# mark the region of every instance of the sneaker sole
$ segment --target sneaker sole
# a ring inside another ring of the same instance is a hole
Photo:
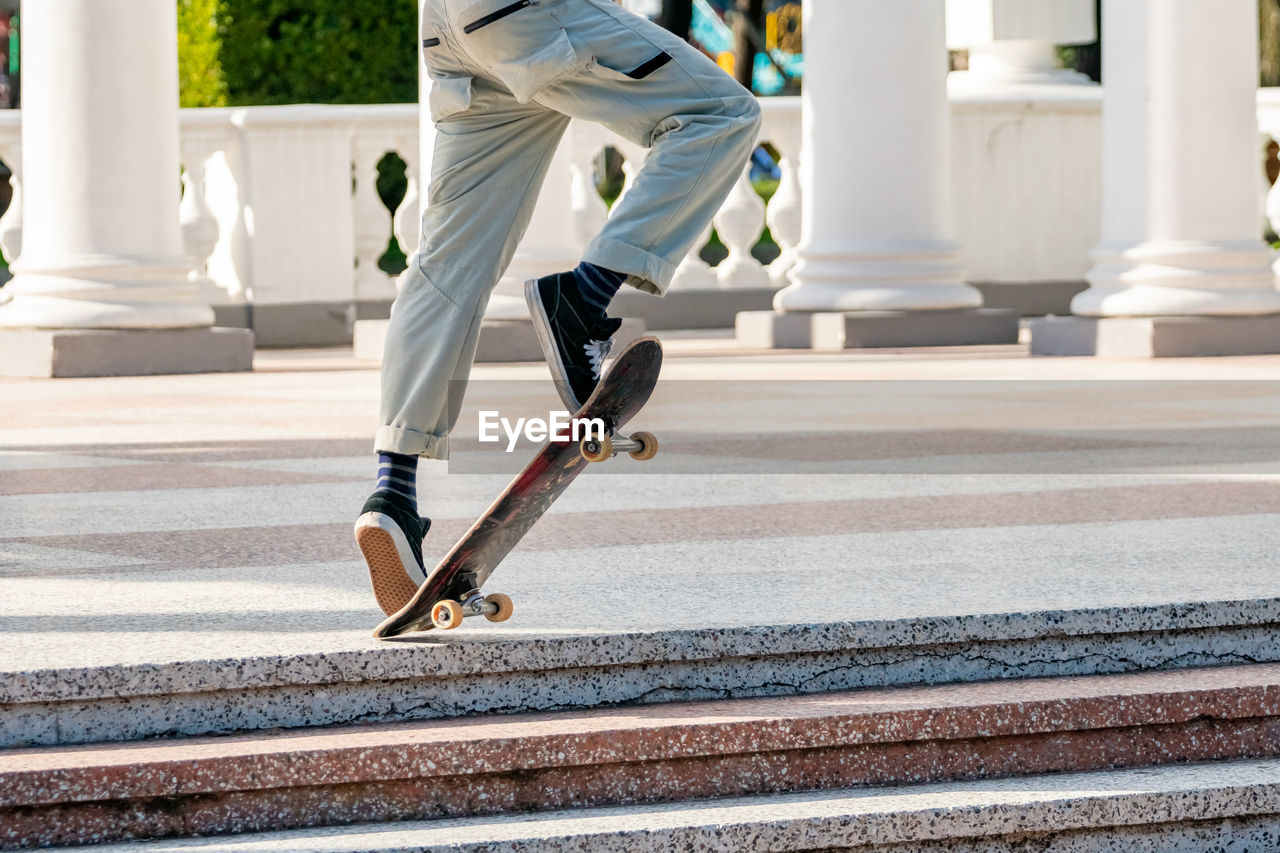
[[[409,602],[425,578],[415,581],[416,563],[408,542],[399,526],[389,517],[381,513],[370,512],[360,516],[356,523],[355,539],[369,570],[371,584],[379,607],[387,616],[396,613]]]
[[[530,279],[525,282],[525,293],[536,333],[552,375],[553,383],[563,403],[568,407],[571,414],[576,413],[581,407],[574,397],[551,327],[550,319],[546,313],[537,285],[538,279]]]

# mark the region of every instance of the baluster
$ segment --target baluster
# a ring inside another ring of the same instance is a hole
[[[1268,173],[1269,157],[1270,153],[1269,149],[1272,142],[1272,135],[1265,130],[1260,129],[1259,134],[1262,158],[1262,164],[1260,176],[1259,209],[1262,220],[1262,231],[1264,236],[1269,229],[1275,231],[1269,220],[1269,204],[1272,185]]]
[[[765,221],[765,205],[750,183],[750,166],[748,165],[714,219],[715,228],[730,254],[718,267],[716,271],[720,287],[725,288],[767,287],[771,282],[762,264],[749,253],[761,235]]]
[[[183,195],[179,210],[179,219],[182,230],[184,249],[194,267],[188,274],[188,281],[197,286],[197,300],[218,304],[227,303],[229,294],[217,285],[208,274],[208,263],[220,236],[219,224],[208,203],[207,194],[207,163],[217,150],[206,141],[190,138],[182,140],[182,157],[185,167],[182,175]]]
[[[204,197],[218,224],[219,232],[218,240],[206,263],[206,273],[233,303],[245,303],[251,294],[252,270],[250,256],[252,251],[249,221],[253,212],[245,204],[241,196],[241,181],[244,171],[236,137],[230,134],[221,134],[214,154],[205,161]]]
[[[12,147],[1,151],[0,156],[11,169],[12,200],[8,208],[0,219],[0,248],[11,267],[20,255],[22,242],[22,193],[21,170],[21,144],[15,141]]]
[[[786,286],[790,283],[788,275],[798,261],[797,251],[802,231],[802,192],[799,175],[798,154],[799,144],[798,138],[795,145],[782,149],[779,165],[781,174],[778,188],[768,203],[766,220],[774,239],[782,252],[766,270],[774,287],[779,288]]]
[[[715,289],[718,283],[715,270],[701,258],[700,251],[710,241],[712,227],[709,223],[706,228],[677,268],[668,291]]]
[[[1276,184],[1269,187],[1265,199],[1264,213],[1272,231],[1280,234],[1280,180]]]
[[[580,124],[575,122],[570,170],[571,177],[570,202],[573,214],[574,235],[579,249],[584,250],[589,243],[602,229],[609,214],[609,208],[599,193],[594,178],[594,161],[603,148],[598,140],[579,131]]]
[[[395,237],[401,249],[407,257],[412,257],[418,248],[421,227],[420,204],[420,192],[418,178],[417,139],[398,139],[399,156],[405,161],[407,186],[405,196],[393,216],[393,228]]]
[[[377,264],[387,247],[389,226],[388,213],[377,192],[378,163],[386,152],[386,146],[381,142],[357,133],[353,148],[355,182],[354,197],[354,243],[356,255],[354,298],[358,300],[372,300],[394,298],[394,285]]]
[[[614,145],[624,158],[623,170],[624,178],[624,183],[619,195],[614,203],[615,209],[633,185],[646,156],[645,150],[639,146],[622,140],[617,140]]]

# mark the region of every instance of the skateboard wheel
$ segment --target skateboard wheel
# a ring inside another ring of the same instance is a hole
[[[642,445],[640,449],[632,451],[629,454],[633,459],[641,461],[646,461],[653,458],[658,451],[659,444],[657,438],[652,433],[641,431],[632,435],[631,439],[638,442]]]
[[[493,622],[503,622],[510,618],[514,610],[512,599],[507,595],[500,593],[495,593],[485,597],[485,602],[495,605],[498,609],[494,612],[485,614],[487,620]]]
[[[432,623],[437,629],[448,630],[456,628],[462,623],[463,615],[462,608],[458,602],[451,600],[443,600],[433,605],[431,612]]]
[[[600,439],[589,437],[583,438],[580,443],[580,448],[582,455],[587,462],[601,462],[610,459],[613,454],[612,440],[608,435]]]

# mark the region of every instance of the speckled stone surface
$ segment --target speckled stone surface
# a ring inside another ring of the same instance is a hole
[[[479,712],[507,713],[635,702],[789,694],[885,685],[1104,673],[1280,660],[1280,644],[1275,643],[1280,599],[1109,609],[895,620],[881,623],[824,624],[494,641],[443,641],[437,636],[385,644],[375,654],[357,652],[11,673],[0,683],[8,702],[0,706],[0,745],[70,743],[379,720],[441,718]]]
[[[645,466],[624,458],[582,476],[496,572],[489,586],[516,599],[516,616],[499,627],[470,620],[455,634],[379,644],[368,635],[380,618],[349,528],[372,483],[377,371],[334,353],[264,353],[255,374],[4,383],[0,433],[0,744],[70,742],[359,721],[787,693],[887,684],[1114,671],[1273,660],[1280,605],[1279,389],[1272,359],[1134,364],[1024,359],[1022,351],[720,355],[685,341],[671,341],[661,385],[637,426],[663,435],[663,453]],[[435,524],[425,549],[437,557],[485,507],[506,480],[457,461],[422,465],[420,495]],[[541,364],[478,368],[464,405],[543,416],[555,396]]]
[[[1007,681],[627,708],[148,742],[0,751],[0,843],[41,845],[509,812],[882,784],[898,784],[1280,755],[1280,664],[1123,675]]]
[[[806,850],[908,850],[986,851],[1047,849],[1059,853],[1094,853],[1123,850],[1184,852],[1212,850],[1271,851],[1280,837],[1280,761],[1255,761],[928,785],[902,789],[865,789],[650,806],[593,809],[540,814],[307,830],[237,837],[100,846],[97,853],[176,853],[181,850],[208,853],[304,853],[371,853],[394,850],[466,853],[634,853],[645,851],[703,851],[707,853]]]

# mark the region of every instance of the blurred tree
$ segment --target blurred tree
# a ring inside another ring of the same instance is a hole
[[[226,79],[229,102],[237,105],[299,103],[416,103],[418,94],[417,0],[220,0],[219,31],[222,41],[221,60]]]
[[[219,55],[221,47],[216,16],[219,0],[177,0],[179,80],[180,84],[180,106],[185,107],[203,107],[222,106],[226,104],[227,90]]]
[[[1260,42],[1260,86],[1280,86],[1280,0],[1259,0]]]

